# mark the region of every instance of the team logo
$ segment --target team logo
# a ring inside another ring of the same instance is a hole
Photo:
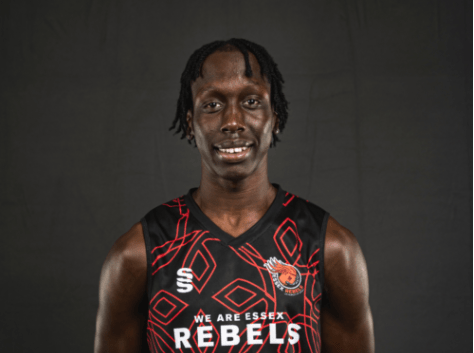
[[[180,268],[177,272],[178,277],[177,278],[177,291],[181,293],[184,293],[191,292],[193,289],[192,281],[193,277],[192,270],[189,268]]]
[[[264,265],[271,274],[275,285],[287,295],[294,296],[303,292],[303,286],[299,284],[301,284],[301,275],[298,269],[292,265],[286,264],[272,256]]]

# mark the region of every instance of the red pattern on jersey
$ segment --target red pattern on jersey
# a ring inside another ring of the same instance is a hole
[[[285,325],[292,323],[302,326],[311,353],[321,353],[321,340],[318,329],[320,321],[320,313],[316,305],[321,301],[321,293],[315,295],[316,276],[319,272],[316,268],[319,263],[317,259],[318,249],[310,255],[307,264],[301,260],[303,243],[299,235],[296,223],[290,218],[286,218],[279,226],[273,235],[273,239],[279,251],[279,255],[286,263],[299,268],[304,284],[304,312],[290,317],[285,312],[286,320],[257,319],[248,323],[262,323],[262,329],[268,328],[270,323]],[[208,242],[221,241],[217,238],[205,238],[209,231],[197,230],[187,233],[187,227],[189,216],[189,211],[182,196],[163,206],[171,208],[178,208],[180,216],[176,226],[176,231],[174,239],[152,249],[151,254],[155,257],[152,263],[152,275],[154,275],[173,261],[183,248],[187,250],[181,267],[192,268],[196,260],[201,260],[207,265],[199,274],[193,270],[194,278],[192,285],[200,295],[216,270],[216,262],[207,246]],[[238,314],[243,314],[259,303],[264,303],[266,313],[277,311],[277,299],[275,285],[269,272],[263,265],[267,260],[251,244],[247,243],[237,249],[228,246],[240,259],[257,270],[260,277],[253,282],[238,277],[220,289],[211,297],[218,303],[231,312]],[[174,339],[166,330],[165,326],[169,325],[189,305],[168,291],[161,290],[150,300],[147,341],[152,352],[176,352]],[[189,340],[193,347],[189,349],[180,348],[179,352],[206,353],[214,353],[219,345],[219,331],[212,322],[198,323],[193,320],[189,328],[194,333]],[[213,347],[198,347],[196,326],[207,326],[212,325],[216,336]],[[301,340],[292,346],[287,339],[285,344],[273,347],[278,352],[301,352]],[[286,193],[283,206],[288,206],[297,196]],[[238,352],[246,353],[253,347],[241,339],[244,343]],[[232,297],[238,291],[243,300],[238,302]],[[261,351],[268,342],[268,334],[257,352]],[[245,335],[247,328],[238,333],[241,338]],[[232,353],[237,346],[225,347]],[[196,314],[205,316],[203,309]],[[313,280],[311,286],[308,282],[311,276]],[[282,338],[287,336],[286,330]]]

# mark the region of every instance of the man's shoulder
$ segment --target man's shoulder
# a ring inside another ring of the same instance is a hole
[[[305,198],[290,192],[284,191],[285,196],[284,197],[283,206],[288,207],[293,207],[299,210],[304,210],[314,218],[315,218],[318,223],[322,224],[326,222],[330,214],[322,207],[317,204],[312,202]]]
[[[120,267],[124,266],[125,267],[141,268],[145,265],[146,268],[146,251],[142,225],[140,221],[131,227],[131,229],[118,238],[112,247],[106,259],[106,265],[110,265]]]
[[[172,215],[181,215],[187,212],[188,205],[185,203],[187,202],[186,198],[186,194],[174,198],[170,200],[163,203],[159,204],[146,213],[144,217],[146,221],[151,217],[158,220],[163,217],[166,217]]]
[[[312,216],[321,227],[321,228],[325,233],[325,251],[331,260],[333,258],[337,259],[348,256],[352,253],[359,252],[360,248],[356,238],[350,230],[343,226],[323,208],[317,204],[310,201],[304,197],[300,197],[290,192],[284,191],[285,195],[283,206],[289,207],[290,205],[296,209],[305,211]]]
[[[330,248],[331,251],[339,253],[343,252],[350,251],[354,248],[358,248],[358,243],[356,238],[352,232],[348,229],[343,226],[333,217],[329,215],[326,232],[326,248]]]
[[[324,288],[325,296],[324,305],[321,312],[321,320],[322,326],[327,328],[322,339],[326,346],[337,352],[341,344],[334,344],[332,340],[336,337],[346,336],[349,343],[345,344],[344,351],[374,352],[373,325],[369,302],[369,291],[367,265],[357,240],[350,230],[344,227],[332,217],[329,217],[324,252]]]
[[[367,276],[367,272],[365,260],[358,242],[353,233],[342,225],[332,217],[329,217],[326,232],[326,237],[324,251],[325,255],[324,267],[325,265],[325,278],[333,282],[346,283],[351,277],[363,278]],[[366,286],[357,287],[365,291]]]

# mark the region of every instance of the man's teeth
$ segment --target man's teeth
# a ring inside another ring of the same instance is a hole
[[[239,148],[235,148],[223,149],[219,148],[219,152],[220,151],[224,153],[239,153],[249,148],[247,147],[243,147]]]

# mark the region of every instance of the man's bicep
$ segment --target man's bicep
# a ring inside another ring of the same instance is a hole
[[[361,250],[357,241],[350,231],[339,225],[332,217],[328,224],[325,249],[325,300],[323,304],[321,319],[322,323],[322,341],[324,353],[341,352],[374,352],[373,328],[372,317],[369,304],[369,293],[367,267]]]
[[[146,318],[146,255],[141,226],[137,224],[115,243],[108,255],[102,269],[99,290],[99,307],[97,317],[95,348],[95,353],[110,352],[139,352],[143,346]]]

